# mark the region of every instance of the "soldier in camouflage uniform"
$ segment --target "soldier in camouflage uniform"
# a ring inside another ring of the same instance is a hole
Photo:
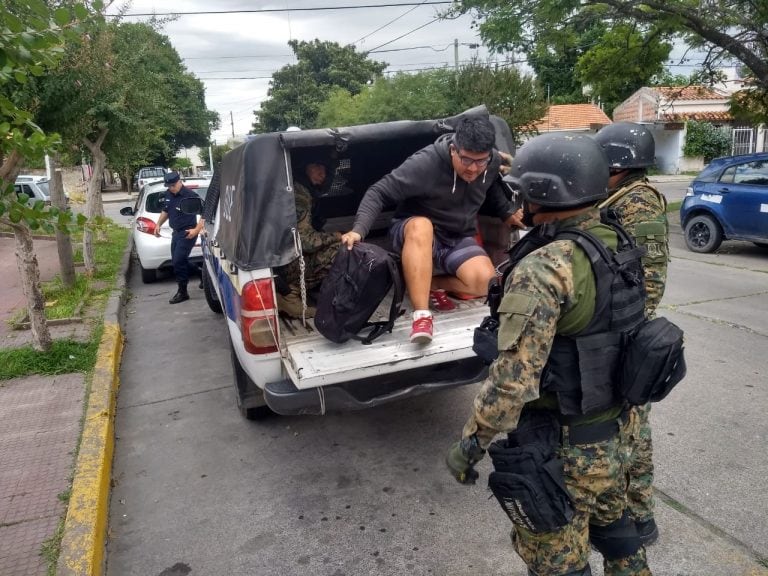
[[[544,375],[552,374],[554,353],[562,354],[561,344],[593,322],[597,303],[597,280],[586,253],[572,239],[555,240],[523,257],[509,275],[499,309],[498,350],[499,354],[474,401],[473,411],[463,430],[462,440],[451,447],[445,460],[451,472],[460,483],[473,482],[477,475],[473,468],[498,433],[522,434],[532,414],[544,414],[554,422],[551,449],[563,461],[562,476],[574,510],[570,521],[550,531],[530,530],[515,521],[512,536],[513,545],[528,567],[530,576],[589,576],[590,542],[603,554],[606,576],[650,575],[645,553],[626,510],[623,405],[610,390],[602,395],[598,410],[569,418],[559,395],[546,389]],[[600,222],[600,214],[594,203],[607,195],[608,170],[606,156],[591,137],[544,134],[525,143],[514,159],[511,173],[525,198],[525,220],[531,225],[548,223],[557,229],[574,228],[589,231],[611,250],[617,249],[617,232]],[[641,322],[643,315],[643,292],[637,287],[633,315]],[[575,384],[580,393],[592,386],[588,381]]]
[[[669,256],[668,239],[668,226],[665,197],[650,184],[646,176],[647,168],[655,163],[655,144],[652,134],[644,127],[635,123],[621,122],[603,127],[594,138],[604,149],[609,160],[609,197],[598,205],[609,212],[635,239],[638,244],[647,247],[647,253],[642,261],[647,295],[646,304],[646,316],[652,319],[664,293]],[[651,403],[633,408],[630,418],[630,464],[628,472],[628,498],[630,512],[635,520],[641,539],[646,546],[651,544],[658,538],[658,530],[654,518],[652,442],[649,418]]]
[[[294,181],[294,191],[298,231],[301,239],[302,256],[276,270],[278,281],[278,308],[282,313],[295,318],[301,318],[303,312],[306,318],[315,316],[315,307],[308,305],[304,311],[307,292],[319,287],[329,270],[340,245],[340,234],[323,232],[315,227],[317,219],[313,223],[313,213],[314,199],[323,194],[327,176],[326,165],[318,161],[310,161],[304,167],[303,174]],[[304,267],[304,299],[301,292],[302,263]]]

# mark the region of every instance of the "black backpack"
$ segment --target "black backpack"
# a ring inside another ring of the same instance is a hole
[[[400,310],[404,295],[404,287],[399,269],[397,256],[374,244],[356,243],[350,251],[343,243],[339,248],[332,266],[320,289],[314,321],[315,326],[322,335],[333,342],[342,343],[352,338],[358,339],[364,344],[369,344],[386,331],[391,332]],[[369,322],[370,317],[394,285],[394,292],[388,321]],[[356,334],[368,327],[373,329],[363,338]]]

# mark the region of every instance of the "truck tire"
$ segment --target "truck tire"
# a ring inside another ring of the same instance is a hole
[[[211,311],[218,314],[223,314],[223,309],[221,303],[218,299],[205,263],[203,263],[201,272],[203,288],[205,299]]]
[[[234,349],[230,342],[231,354],[231,360],[233,368],[234,382],[238,409],[243,417],[249,420],[262,420],[274,414],[270,408],[266,405],[262,391],[253,382],[243,369],[241,365]]]
[[[142,283],[147,284],[154,283],[157,279],[157,269],[146,269],[139,263],[141,273]]]

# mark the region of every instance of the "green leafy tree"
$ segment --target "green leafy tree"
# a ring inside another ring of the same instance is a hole
[[[163,157],[170,160],[181,146],[207,143],[211,128],[216,126],[218,116],[205,108],[203,84],[186,71],[180,58],[167,37],[157,31],[149,24],[110,22],[90,34],[86,40],[67,52],[60,66],[41,83],[41,108],[38,116],[43,125],[59,131],[67,145],[74,147],[86,146],[92,159],[94,176],[88,186],[85,214],[90,218],[104,215],[100,192],[102,176],[109,156],[130,178],[131,166],[135,167],[150,158]],[[86,272],[91,274],[94,269],[91,245],[92,231],[86,228],[83,240],[83,253]]]
[[[12,184],[25,162],[39,162],[46,152],[54,150],[60,141],[58,135],[45,133],[35,121],[36,102],[34,89],[29,85],[56,67],[67,45],[79,42],[87,22],[92,18],[87,7],[79,3],[53,8],[41,0],[12,0],[5,3],[0,16],[0,222],[13,230],[16,246],[16,256],[29,315],[33,345],[37,350],[46,351],[50,349],[52,342],[44,312],[44,303],[31,231],[41,228],[51,233],[56,226],[65,231],[74,222],[71,213],[54,207],[47,207],[39,201],[30,206],[27,195],[16,195]],[[101,8],[101,2],[94,2],[92,6],[97,10]]]
[[[758,85],[764,90],[768,89],[768,35],[765,31],[768,24],[768,4],[749,0],[693,2],[686,0],[580,0],[455,0],[454,12],[471,12],[476,16],[482,38],[494,46],[512,46],[524,49],[532,36],[555,27],[566,26],[579,19],[597,13],[607,23],[614,25],[621,23],[634,24],[669,34],[680,35],[690,46],[706,48],[708,54],[702,66],[710,67],[727,58],[737,59],[749,69]]]
[[[328,98],[334,88],[342,88],[354,96],[361,92],[362,88],[379,77],[387,64],[368,59],[367,54],[357,52],[353,46],[342,46],[333,42],[316,40],[311,42],[292,40],[288,43],[295,55],[297,62],[283,67],[273,74],[267,96],[256,116],[252,131],[256,133],[283,130],[292,125],[307,128],[315,127],[320,104]]]
[[[414,120],[442,118],[454,115],[474,106],[485,104],[491,113],[502,116],[514,131],[518,131],[544,115],[546,108],[540,87],[532,78],[521,74],[514,68],[490,68],[479,63],[473,63],[461,68],[458,74],[452,69],[435,70],[412,74],[400,73],[388,78],[380,78],[371,86],[354,96],[342,89],[336,89],[320,107],[317,122],[319,126],[340,126],[399,120]]]
[[[686,139],[683,151],[686,156],[702,156],[706,163],[716,157],[726,155],[730,152],[731,146],[730,138],[726,132],[710,123],[693,121],[688,121],[686,125]]]
[[[598,95],[605,105],[608,115],[619,104],[637,90],[650,82],[654,76],[663,72],[663,62],[667,59],[672,48],[672,44],[659,40],[658,31],[650,34],[640,30],[634,25],[620,23],[604,33],[597,44],[589,49],[578,59],[575,69],[576,75],[583,84],[590,87],[593,94]],[[609,73],[613,70],[620,70],[621,74]]]

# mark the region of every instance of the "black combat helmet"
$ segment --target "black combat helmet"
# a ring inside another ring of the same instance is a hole
[[[618,122],[604,127],[596,134],[595,139],[604,149],[608,157],[610,168],[644,168],[655,165],[655,144],[654,139],[650,131],[642,125],[629,122]]]
[[[525,200],[552,209],[565,209],[595,202],[606,197],[609,174],[608,163],[605,153],[593,138],[585,135],[543,134],[528,141],[519,149],[513,160],[510,175],[512,181],[522,193]]]

